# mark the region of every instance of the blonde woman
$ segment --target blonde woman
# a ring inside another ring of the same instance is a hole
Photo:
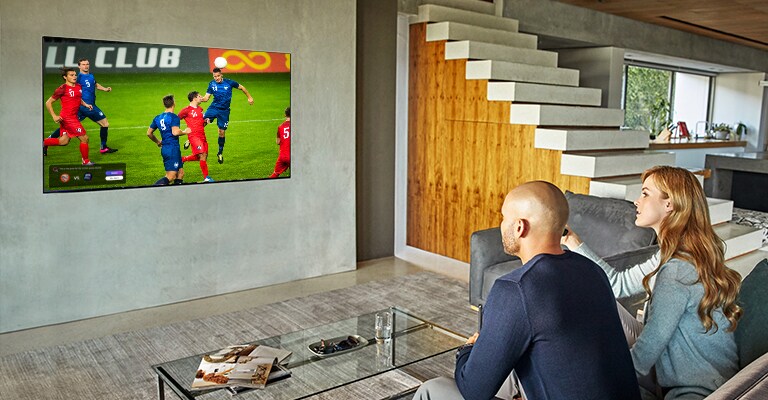
[[[607,273],[615,294],[630,295],[645,291],[649,298],[644,324],[637,329],[639,334],[631,350],[632,359],[642,387],[644,397],[671,399],[701,399],[714,391],[738,371],[738,355],[733,333],[742,314],[741,308],[735,303],[741,282],[739,274],[724,265],[724,244],[716,235],[711,226],[706,199],[699,183],[692,173],[684,169],[660,165],[645,171],[642,176],[643,183],[641,195],[634,204],[637,208],[636,226],[653,228],[657,234],[660,252],[647,262],[618,272],[596,255],[571,231],[563,239],[563,244],[596,262]],[[651,372],[655,366],[655,378]]]

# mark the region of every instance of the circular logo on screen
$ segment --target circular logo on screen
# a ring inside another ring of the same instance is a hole
[[[70,179],[70,175],[68,174],[63,174],[59,176],[62,183],[67,183]]]

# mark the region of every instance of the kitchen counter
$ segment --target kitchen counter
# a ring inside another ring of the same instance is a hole
[[[734,201],[734,206],[768,213],[768,152],[743,152],[741,153],[715,154],[707,154],[705,164],[706,168],[710,169],[712,174],[710,179],[705,180],[704,189],[708,197],[730,199]]]
[[[734,141],[711,139],[704,138],[682,139],[676,138],[670,140],[670,142],[659,143],[651,142],[649,148],[652,150],[664,150],[711,148],[745,147],[747,146],[747,141]]]

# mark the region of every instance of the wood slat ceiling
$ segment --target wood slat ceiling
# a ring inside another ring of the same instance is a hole
[[[753,47],[768,51],[768,0],[557,0],[562,2],[628,18],[664,26],[700,35]]]

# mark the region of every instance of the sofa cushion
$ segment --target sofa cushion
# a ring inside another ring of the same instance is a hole
[[[739,295],[738,301],[744,312],[735,332],[735,338],[739,352],[740,360],[740,367],[744,367],[768,352],[768,303],[768,259],[763,259],[743,281]]]
[[[470,240],[471,251],[470,256],[470,285],[469,296],[470,304],[477,305],[481,304],[485,302],[485,297],[490,289],[490,287],[484,287],[484,278],[486,269],[497,264],[513,260],[519,260],[519,258],[509,255],[504,252],[501,236],[500,229],[498,227],[477,231],[472,234]]]
[[[648,260],[658,251],[658,245],[653,245],[617,254],[604,258],[605,263],[606,262],[618,271],[623,271],[630,267]],[[632,315],[636,315],[637,311],[642,308],[647,294],[643,291],[635,295],[629,297],[617,299],[621,305],[625,307]]]
[[[490,267],[486,268],[483,278],[482,297],[484,303],[496,279],[513,271],[521,267],[523,262],[518,258],[517,259],[496,264]]]
[[[567,191],[565,195],[569,204],[570,213],[568,224],[597,255],[604,258],[608,256],[649,246],[655,243],[655,232],[649,228],[640,228],[635,225],[636,213],[636,208],[630,201],[577,194]]]

